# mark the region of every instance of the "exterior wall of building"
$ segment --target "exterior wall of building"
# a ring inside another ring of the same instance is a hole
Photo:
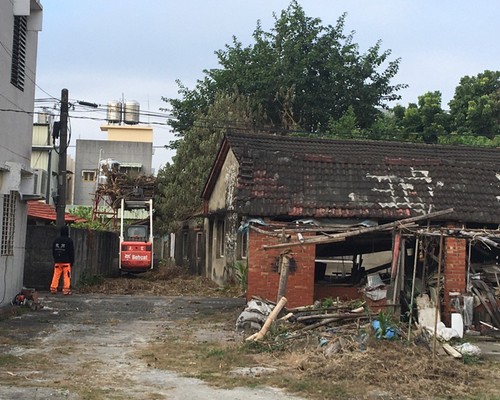
[[[54,204],[52,192],[57,192],[57,177],[59,156],[51,144],[51,131],[49,123],[36,123],[33,127],[33,139],[32,148],[31,167],[33,170],[44,171],[45,179],[44,187],[42,192],[45,197],[45,202],[48,204]],[[67,191],[69,196],[71,193],[68,188]],[[72,171],[72,169],[68,167],[68,171]]]
[[[266,299],[277,301],[280,276],[278,272],[280,255],[282,249],[274,249],[264,250],[261,246],[281,243],[281,239],[251,230],[250,229],[248,240],[249,244],[248,257],[248,288],[246,296],[248,301],[254,296],[259,296]],[[287,307],[293,307],[313,304],[314,298],[314,280],[315,258],[315,246],[310,245],[308,246],[294,247],[291,256],[293,260],[291,271],[288,280],[285,296],[288,300]]]
[[[230,273],[230,267],[235,265],[239,258],[236,253],[237,249],[239,220],[237,214],[233,212],[234,208],[233,203],[233,196],[239,169],[237,160],[231,150],[229,151],[221,170],[220,174],[208,203],[208,211],[209,215],[205,222],[205,236],[207,240],[206,253],[205,257],[206,261],[205,270],[207,276],[219,284],[225,283]]]
[[[88,140],[76,140],[76,147],[75,168],[74,179],[74,205],[90,206],[93,204],[94,194],[96,187],[96,181],[84,181],[83,177],[84,171],[94,171],[96,178],[100,159],[101,160],[110,158],[122,163],[138,163],[142,164],[142,172],[148,175],[152,175],[152,154],[153,148],[151,142],[130,142]]]
[[[135,125],[130,126],[126,125],[106,125],[101,127],[101,131],[107,131],[108,135],[107,140],[110,141],[118,141],[141,142],[153,142],[153,128],[149,126]]]
[[[0,113],[0,135],[2,142],[0,149],[0,222],[1,226],[0,245],[0,274],[3,278],[0,282],[0,306],[10,303],[14,296],[22,289],[27,218],[26,195],[33,194],[34,178],[30,167],[31,163],[32,128],[33,124],[32,112],[34,108],[35,80],[36,62],[38,42],[38,33],[41,29],[42,9],[38,1],[23,2],[15,1],[0,1],[0,40],[2,44],[0,62],[0,108],[7,110]],[[24,62],[24,84],[21,89],[11,83],[13,52],[14,21],[16,16],[27,18],[26,44]]]

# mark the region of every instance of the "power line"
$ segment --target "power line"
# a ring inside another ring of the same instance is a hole
[[[54,100],[59,101],[59,99],[58,99],[47,92],[36,83],[35,79],[36,73],[27,66],[25,66],[25,69],[33,75],[31,77],[30,74],[25,74],[29,81],[31,81],[37,88],[50,97]],[[9,56],[12,63],[13,56],[12,52],[9,49],[1,40],[0,42],[0,46],[4,49],[7,54],[8,58]]]

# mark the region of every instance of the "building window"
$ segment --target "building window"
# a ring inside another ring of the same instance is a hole
[[[92,170],[83,170],[82,173],[82,177],[84,182],[92,182],[96,180],[96,171]]]
[[[218,258],[220,258],[224,257],[225,249],[225,224],[223,219],[221,220],[217,220],[217,230],[216,235],[217,233],[217,250],[216,254]]]
[[[189,258],[188,257],[188,232],[183,232],[182,243],[182,257],[185,259]]]
[[[2,229],[0,245],[0,255],[6,256],[9,255],[13,255],[14,245],[15,222],[16,206],[16,192],[12,192],[3,196],[3,206]]]
[[[203,236],[202,232],[197,232],[196,237],[196,256],[197,260],[200,260],[202,258],[203,248]]]
[[[240,255],[241,259],[245,259],[247,258],[248,248],[248,231],[243,231],[241,234],[240,253]]]
[[[27,16],[15,16],[14,19],[13,42],[11,72],[11,84],[18,88],[19,90],[24,91],[26,61],[27,30]]]

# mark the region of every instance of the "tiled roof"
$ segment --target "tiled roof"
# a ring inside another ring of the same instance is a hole
[[[399,142],[340,140],[269,135],[265,134],[235,134],[229,133],[222,147],[231,148],[237,158],[240,167],[234,205],[238,211],[246,215],[261,216],[319,217],[401,218],[451,208],[455,210],[450,219],[469,222],[490,223],[500,223],[500,149],[458,146],[431,145]]]
[[[28,201],[28,218],[56,222],[56,211],[54,206],[46,204],[47,203],[36,201]],[[69,213],[65,213],[65,223],[85,222],[86,220],[77,216],[73,215]]]

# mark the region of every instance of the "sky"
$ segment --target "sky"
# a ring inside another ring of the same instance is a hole
[[[76,105],[70,112],[72,147],[77,139],[106,140],[106,133],[100,130],[106,119],[105,106],[111,101],[136,101],[140,103],[141,121],[153,125],[154,148],[153,165],[156,171],[172,160],[173,151],[164,149],[176,136],[166,122],[168,104],[161,99],[179,97],[177,79],[190,89],[204,76],[203,70],[217,67],[216,51],[231,43],[233,35],[246,46],[253,43],[252,35],[259,20],[264,30],[269,31],[274,25],[274,14],[278,14],[291,3],[284,0],[83,0],[40,0],[43,7],[43,28],[39,35],[36,83],[36,112],[43,106],[52,108],[61,97],[61,89],[68,89],[70,102]],[[473,2],[469,0],[298,0],[307,16],[321,19],[323,25],[334,25],[341,14],[347,13],[345,32],[354,31],[354,40],[362,54],[380,39],[382,49],[392,51],[390,60],[401,58],[399,71],[392,83],[405,83],[409,87],[399,92],[402,98],[398,103],[406,106],[428,91],[441,91],[445,110],[463,76],[475,76],[485,70],[500,70],[500,23],[500,2],[496,0]],[[78,106],[78,100],[101,105],[100,110]],[[74,155],[74,146],[68,152]]]

